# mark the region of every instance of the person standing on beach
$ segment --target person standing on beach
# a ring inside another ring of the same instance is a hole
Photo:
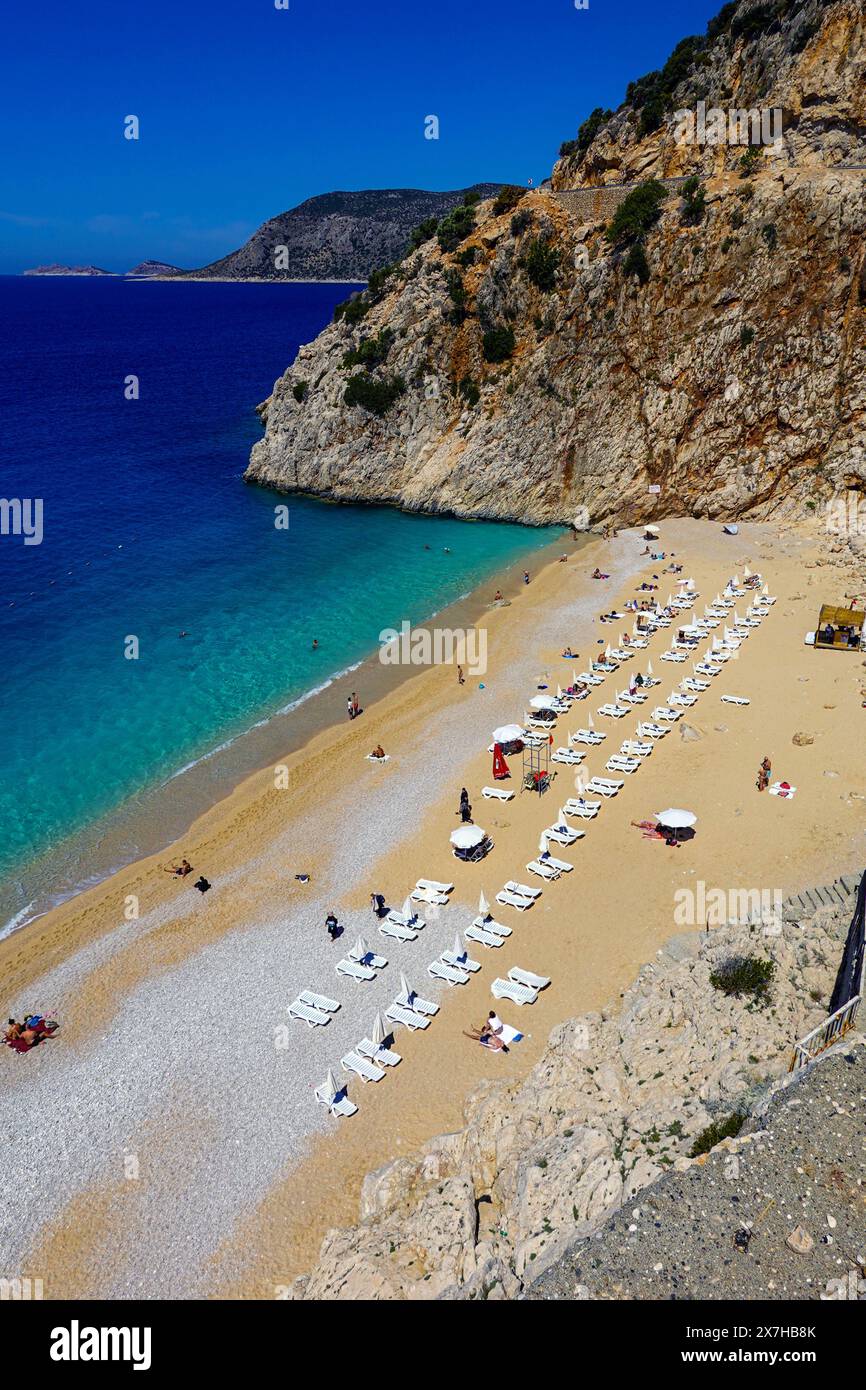
[[[457,674],[458,682],[461,686],[465,683],[465,679],[462,666],[458,664],[457,669]]]
[[[332,942],[339,936],[340,930],[337,918],[333,912],[330,912],[326,919],[326,929]]]
[[[347,697],[347,713],[350,720],[354,719],[354,712],[353,705],[351,697]]]
[[[355,718],[361,713],[360,709],[359,700],[356,692],[353,691],[351,696],[352,710],[352,717]]]
[[[756,786],[759,791],[765,790],[769,784],[770,777],[772,768],[770,760],[766,755],[760,766]]]

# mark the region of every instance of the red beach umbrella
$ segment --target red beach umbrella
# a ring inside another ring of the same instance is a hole
[[[507,763],[499,743],[495,743],[493,753],[493,776],[495,780],[501,780],[510,776],[510,771]]]

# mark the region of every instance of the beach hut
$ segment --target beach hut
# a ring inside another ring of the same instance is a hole
[[[821,608],[814,643],[815,648],[842,650],[859,650],[863,644],[864,612],[856,610],[825,604]]]

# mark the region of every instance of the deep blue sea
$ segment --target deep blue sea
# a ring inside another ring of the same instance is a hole
[[[343,285],[184,284],[2,277],[0,281],[0,496],[43,499],[43,543],[27,546],[21,536],[0,534],[0,925],[61,884],[66,892],[92,875],[85,830],[127,813],[152,789],[375,650],[381,628],[420,621],[557,533],[519,527],[410,516],[391,509],[340,507],[296,497],[284,498],[241,482],[251,445],[262,432],[254,410],[303,343],[314,337],[352,287]],[[274,526],[274,506],[283,501],[291,508],[288,531]],[[125,831],[124,855],[132,858],[137,848],[133,821]],[[140,399],[125,400],[124,382],[138,376]],[[139,659],[125,658],[131,636],[138,640]]]

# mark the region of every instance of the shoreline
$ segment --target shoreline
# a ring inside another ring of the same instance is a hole
[[[63,857],[93,854],[95,842],[102,854],[102,862],[92,865],[77,881],[44,891],[0,924],[0,943],[144,859],[166,852],[195,826],[196,821],[232,795],[247,779],[256,776],[282,758],[298,753],[317,735],[345,723],[345,694],[341,684],[354,680],[372,695],[366,701],[368,709],[419,671],[403,665],[383,666],[374,650],[360,659],[325,676],[321,683],[234,733],[229,733],[214,746],[152,784],[12,870],[5,877],[10,882],[26,870],[37,873],[60,853]],[[504,569],[496,569],[480,584],[412,626],[419,629],[441,618],[443,626],[472,627],[492,607],[481,591],[498,587],[508,599],[521,590],[520,574],[527,563],[545,568],[566,545],[575,555],[596,537],[588,532],[576,543],[564,527],[562,536],[528,550]],[[180,798],[180,807],[163,804]]]
[[[732,540],[711,523],[665,521],[662,544],[695,574],[703,602],[743,562],[765,572],[779,603],[692,715],[697,742],[674,732],[568,855],[576,871],[550,887],[528,917],[496,909],[515,934],[495,959],[478,947],[484,969],[461,990],[438,989],[425,967],[467,921],[481,886],[490,897],[507,876],[518,877],[563,794],[571,795],[572,769],[561,769],[548,805],[526,796],[506,805],[482,802],[477,789],[490,779],[489,730],[523,709],[540,673],[561,681],[563,642],[587,654],[614,632],[597,626],[597,613],[625,597],[650,566],[635,531],[585,547],[577,565],[552,562],[488,621],[491,660],[484,691],[459,687],[447,668],[424,668],[369,709],[369,724],[331,729],[288,760],[288,798],[259,774],[197,823],[180,850],[215,882],[205,899],[143,862],[0,945],[10,1004],[57,1006],[64,1027],[54,1051],[40,1049],[10,1076],[5,1129],[49,1121],[68,1162],[49,1175],[11,1183],[8,1267],[53,1272],[48,1295],[267,1298],[313,1263],[326,1230],[355,1222],[361,1185],[367,1172],[462,1124],[463,1101],[480,1083],[526,1076],[558,1021],[608,1005],[680,925],[673,918],[671,893],[693,873],[710,883],[776,885],[788,892],[861,864],[866,770],[849,749],[859,662],[828,662],[801,643],[829,578],[842,597],[845,579],[807,569],[811,542],[767,524],[753,524]],[[443,1005],[428,1033],[397,1040],[403,1063],[382,1086],[349,1088],[361,1111],[338,1127],[313,1102],[312,1089],[390,1000],[404,968],[412,984]],[[321,923],[331,907],[346,924],[345,946],[370,928],[368,894],[375,888],[396,906],[419,875],[455,880],[452,901],[412,945],[383,945],[391,961],[379,984],[355,985],[339,978]],[[490,1008],[489,981],[516,963],[554,981],[531,1010],[509,1010],[505,1020],[527,1027],[526,1041],[506,1059],[467,1044],[462,1031]],[[447,843],[461,780],[497,847],[484,866],[456,865]],[[676,855],[642,839],[629,822],[664,805],[690,805],[698,815],[699,836]],[[288,1003],[304,986],[338,997],[343,1009],[327,1030],[289,1026],[285,1051],[274,1042]],[[766,751],[800,790],[791,803],[756,795],[752,768]],[[141,1182],[120,1184],[119,1155],[128,1149],[141,1157]],[[722,691],[749,694],[752,708],[733,711],[717,701]],[[363,756],[378,737],[393,758],[373,769]],[[668,642],[656,637],[650,649],[665,697],[671,672],[655,660]],[[790,747],[797,729],[812,730],[816,747]],[[614,576],[604,586],[588,580],[595,562]],[[125,922],[122,905],[140,898],[141,916]],[[306,888],[292,881],[298,868],[312,874]]]

